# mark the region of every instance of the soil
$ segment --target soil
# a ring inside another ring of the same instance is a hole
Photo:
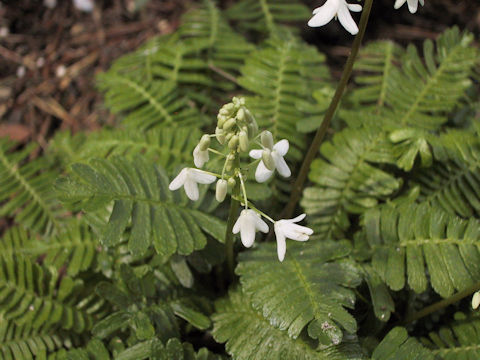
[[[116,58],[135,49],[147,39],[153,36],[172,32],[177,28],[181,14],[195,4],[196,0],[96,0],[94,12],[84,13],[75,9],[71,1],[58,0],[55,8],[50,9],[43,5],[43,0],[13,0],[0,2],[0,120],[0,136],[8,136],[22,143],[35,140],[42,148],[57,129],[69,129],[74,132],[83,129],[94,129],[113,122],[113,118],[103,106],[101,95],[95,90],[95,75],[107,69]],[[404,44],[412,41],[419,44],[426,38],[434,38],[446,28],[455,25],[474,32],[479,40],[480,28],[480,9],[477,0],[426,0],[426,5],[413,15],[408,12],[406,5],[398,11],[393,10],[393,0],[375,0],[365,41],[386,37]],[[349,49],[352,39],[337,23],[333,22],[320,30],[304,28],[304,37],[327,54],[334,78],[339,76]],[[312,9],[322,4],[323,0],[308,1]],[[145,7],[137,11],[134,4],[145,2]],[[226,6],[235,0],[223,0],[220,6]]]

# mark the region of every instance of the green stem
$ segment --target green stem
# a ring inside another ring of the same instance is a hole
[[[227,226],[225,238],[225,246],[227,266],[228,276],[230,283],[234,281],[234,245],[233,240],[234,236],[232,232],[233,227],[238,217],[238,211],[240,203],[237,199],[240,193],[240,183],[241,182],[237,181],[233,189],[232,193],[229,213],[227,221]],[[235,163],[235,168],[239,168],[239,157],[237,156]]]
[[[479,290],[480,290],[480,282],[478,282],[464,290],[461,291],[446,299],[444,299],[438,302],[426,307],[423,309],[409,316],[404,320],[403,324],[407,324],[417,320],[448,306],[455,303]]]
[[[359,25],[359,31],[354,40],[351,52],[348,58],[338,85],[336,91],[326,112],[323,121],[318,129],[306,155],[304,159],[297,178],[293,186],[289,201],[283,212],[283,218],[290,218],[300,198],[311,164],[319,150],[320,146],[341,99],[352,72],[353,66],[359,50],[366,28],[372,5],[373,0],[365,0],[365,2]]]

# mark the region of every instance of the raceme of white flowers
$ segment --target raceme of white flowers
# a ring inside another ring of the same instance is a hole
[[[359,30],[357,25],[351,16],[350,11],[355,12],[359,12],[362,10],[362,6],[358,4],[350,4],[345,0],[327,0],[322,6],[318,7],[313,10],[313,17],[308,21],[308,26],[313,27],[319,27],[328,24],[333,18],[338,19],[341,24],[347,31],[353,35],[357,34]],[[423,7],[424,3],[424,0],[395,0],[394,8],[399,9],[407,1],[409,12],[414,13],[417,11],[419,2]]]
[[[233,198],[241,202],[244,207],[234,225],[232,230],[233,234],[240,234],[240,238],[243,245],[248,248],[253,246],[257,230],[268,234],[269,228],[263,218],[273,223],[277,242],[277,251],[279,260],[283,262],[286,251],[286,238],[298,241],[306,241],[314,233],[312,229],[296,224],[305,218],[305,213],[293,219],[283,219],[276,221],[255,207],[248,199],[245,183],[249,168],[256,165],[255,180],[262,183],[270,179],[276,170],[283,177],[289,177],[291,172],[284,158],[289,149],[289,141],[284,139],[274,143],[273,135],[268,131],[258,132],[258,126],[255,119],[246,107],[244,99],[234,97],[231,103],[226,104],[221,108],[217,117],[217,126],[214,134],[204,134],[193,152],[194,163],[197,168],[183,168],[170,184],[169,189],[173,191],[183,187],[188,198],[195,201],[199,199],[199,191],[198,184],[212,184],[217,178],[215,199],[220,202],[224,201],[229,190]],[[221,175],[200,169],[210,160],[210,153],[223,157],[224,163]],[[211,148],[211,138],[216,138],[219,144],[223,146],[223,151]],[[241,154],[248,154],[255,160],[245,165],[241,163],[242,159]],[[260,149],[250,149],[251,145],[258,145]]]

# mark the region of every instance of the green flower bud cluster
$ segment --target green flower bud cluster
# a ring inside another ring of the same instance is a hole
[[[234,97],[231,103],[225,104],[220,110],[217,117],[217,126],[215,130],[216,137],[220,144],[226,144],[231,151],[240,153],[241,152],[248,152],[250,142],[257,134],[258,130],[258,126],[253,116],[245,106],[245,99]]]

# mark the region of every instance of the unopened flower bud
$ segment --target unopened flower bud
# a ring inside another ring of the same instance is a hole
[[[273,150],[273,145],[274,145],[272,133],[269,131],[263,131],[261,135],[261,142],[264,147],[271,150],[272,148]]]
[[[235,155],[231,153],[228,156],[227,154],[225,168],[227,171],[231,171],[232,170],[235,158]]]
[[[228,145],[229,149],[233,150],[237,150],[236,149],[239,144],[239,136],[235,135],[229,140]]]
[[[273,158],[271,154],[271,150],[267,148],[268,149],[264,149],[262,153],[262,160],[266,167],[268,169],[272,171],[275,169],[275,163]]]
[[[217,127],[215,130],[215,134],[218,142],[222,145],[224,144],[226,140],[225,135],[223,130]]]
[[[253,122],[248,124],[248,133],[249,139],[254,139],[257,134],[258,130],[258,126],[257,126],[256,122]]]
[[[242,121],[246,120],[245,119],[245,113],[244,108],[240,108],[238,111],[236,116],[237,120]]]
[[[221,179],[217,181],[216,188],[216,200],[219,202],[223,202],[226,196],[227,192],[228,184],[226,180],[222,179]]]
[[[228,119],[223,125],[223,130],[228,131],[236,125],[236,119],[232,118]]]
[[[228,118],[227,116],[219,114],[217,117],[218,123],[217,121],[217,126],[220,128],[222,128],[224,123],[225,123]]]
[[[234,133],[230,132],[228,133],[227,133],[225,137],[227,142],[231,140],[230,139],[234,136]]]
[[[245,119],[247,123],[256,122],[255,118],[253,116],[249,110],[247,109],[243,110],[245,111]]]
[[[242,130],[239,135],[239,141],[240,151],[245,152],[247,152],[249,147],[249,142],[247,132],[246,132],[243,130]]]
[[[230,177],[228,180],[228,187],[231,189],[235,187],[236,183],[236,181],[234,177]]]
[[[480,305],[480,291],[476,291],[472,298],[472,307],[473,309],[477,309]]]
[[[199,143],[199,147],[201,151],[205,151],[209,148],[210,144],[210,136],[208,135],[203,135]]]

